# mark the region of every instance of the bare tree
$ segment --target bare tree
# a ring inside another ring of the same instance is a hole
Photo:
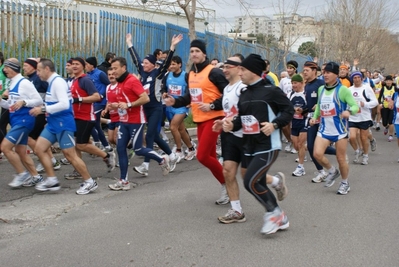
[[[324,15],[324,21],[322,21],[319,42],[318,44],[322,52],[321,56],[324,60],[351,61],[355,58],[359,59],[362,67],[377,68],[385,65],[398,53],[393,51],[389,56],[385,56],[387,51],[387,47],[395,47],[395,42],[390,36],[389,28],[396,24],[398,21],[399,8],[385,0],[331,0],[328,8]]]

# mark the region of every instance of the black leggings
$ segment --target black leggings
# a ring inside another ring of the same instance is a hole
[[[381,111],[381,117],[383,126],[385,127],[392,124],[393,122],[393,110],[392,110],[388,108],[382,108]]]
[[[275,150],[270,152],[253,156],[246,156],[247,169],[246,173],[244,177],[244,185],[247,191],[251,193],[265,208],[267,212],[272,212],[278,205],[275,196],[267,186],[266,180],[266,175],[268,171],[277,158],[280,151]]]

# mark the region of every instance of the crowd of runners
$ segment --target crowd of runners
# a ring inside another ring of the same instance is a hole
[[[109,185],[109,190],[131,190],[128,173],[131,157],[136,155],[145,157],[142,165],[132,167],[139,175],[148,176],[151,159],[157,162],[164,176],[174,171],[178,163],[195,158],[212,173],[220,185],[222,195],[214,202],[218,205],[231,205],[227,213],[217,219],[222,223],[246,222],[246,218],[240,201],[237,173],[242,177],[245,189],[266,209],[261,233],[270,234],[289,227],[288,218],[279,204],[287,195],[284,172],[270,175],[269,170],[281,151],[298,155],[291,176],[305,176],[304,161],[312,160],[317,175],[310,181],[332,187],[338,177],[342,177],[336,193],[344,196],[350,191],[348,161],[365,165],[369,165],[369,151],[376,151],[377,145],[371,129],[382,130],[390,143],[399,129],[399,100],[396,86],[398,78],[361,68],[358,61],[337,63],[329,62],[319,66],[317,62],[307,61],[302,67],[294,60],[286,61],[286,69],[279,77],[270,71],[270,62],[256,54],[245,55],[233,54],[223,61],[208,59],[205,42],[196,38],[190,45],[191,69],[187,72],[182,69],[182,58],[174,54],[175,48],[183,38],[182,34],[173,36],[169,50],[158,49],[142,58],[135,48],[131,34],[126,34],[127,49],[138,72],[134,74],[127,72],[127,59],[110,52],[106,54],[104,63],[98,64],[96,57],[69,59],[65,66],[68,77],[62,77],[56,73],[56,67],[51,59],[29,58],[22,62],[15,58],[6,58],[0,52],[0,84],[1,102],[0,133],[1,151],[16,172],[9,186],[15,188],[35,186],[38,191],[58,191],[61,187],[55,171],[63,165],[73,165],[73,171],[65,175],[64,179],[82,179],[83,183],[75,193],[82,195],[95,191],[98,186],[82,159],[82,151],[102,160],[110,173],[119,166],[119,174],[116,182]],[[183,122],[190,112],[197,127],[197,143],[192,140]],[[170,148],[163,127],[167,123],[176,145]],[[57,160],[51,150],[56,142],[65,157]],[[36,165],[28,152],[28,147],[36,154],[39,160]],[[331,163],[325,154],[336,155],[336,164]],[[220,137],[221,152],[216,148]],[[348,142],[354,151],[348,152]],[[160,150],[154,151],[154,142]]]

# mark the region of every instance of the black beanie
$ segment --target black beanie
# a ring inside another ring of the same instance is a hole
[[[339,65],[337,63],[333,62],[328,62],[325,66],[324,71],[332,72],[333,73],[337,75],[339,75]]]
[[[86,62],[95,67],[97,66],[97,61],[96,57],[90,57],[86,59]]]
[[[154,55],[150,54],[149,54],[143,59],[146,59],[154,65],[156,64],[156,57]]]
[[[263,72],[266,68],[266,64],[265,62],[260,55],[256,54],[250,54],[249,56],[244,59],[244,60],[240,65],[253,73],[261,77]]]
[[[71,59],[73,60],[71,61],[78,61],[84,68],[85,66],[85,60],[81,57],[76,57]]]
[[[26,63],[33,67],[34,69],[38,69],[37,68],[38,63],[36,59],[32,58],[29,58],[25,60],[24,63]]]
[[[190,48],[193,47],[199,48],[205,55],[206,53],[206,45],[204,41],[197,39],[196,39],[192,41],[190,45]]]
[[[290,66],[295,68],[296,70],[298,67],[298,63],[296,61],[292,60],[291,60],[287,62],[287,67]]]

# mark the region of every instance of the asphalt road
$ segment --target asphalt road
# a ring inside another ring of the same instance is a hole
[[[108,175],[104,162],[97,158],[84,157],[93,176],[98,177],[99,189],[90,195],[82,196],[74,194],[80,182],[61,179],[62,189],[55,193],[38,193],[32,188],[13,190],[7,186],[13,170],[4,160],[1,165],[3,179],[0,188],[0,266],[172,266],[176,267],[185,266],[399,266],[399,225],[398,163],[399,151],[396,142],[388,143],[383,133],[377,133],[378,151],[370,153],[370,164],[366,166],[350,164],[350,178],[351,192],[345,196],[336,195],[338,183],[329,189],[310,182],[314,169],[312,162],[305,162],[307,174],[301,178],[289,176],[296,166],[294,160],[297,156],[282,152],[271,172],[283,171],[286,175],[290,195],[280,204],[290,220],[290,228],[269,236],[262,236],[259,232],[262,225],[264,210],[252,196],[245,191],[240,182],[242,205],[247,218],[245,223],[226,225],[218,223],[217,218],[227,212],[229,205],[219,207],[213,203],[219,196],[220,186],[207,169],[203,168],[196,160],[179,164],[175,172],[166,177],[162,177],[160,168],[153,162],[150,166],[150,175],[146,178],[141,177],[129,168],[130,179],[140,185],[128,192],[113,192],[106,188],[118,174],[118,169]],[[72,166],[64,166],[58,171],[59,177],[72,170]],[[141,163],[142,159],[133,158],[131,166]],[[348,152],[351,161],[354,156],[350,148]]]

